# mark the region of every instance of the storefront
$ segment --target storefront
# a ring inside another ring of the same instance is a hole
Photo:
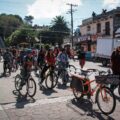
[[[87,36],[82,36],[78,38],[78,44],[76,45],[80,45],[79,46],[84,48],[84,52],[85,51],[95,52],[96,48],[97,35],[89,35]]]

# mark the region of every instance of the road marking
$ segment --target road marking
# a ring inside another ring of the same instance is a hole
[[[25,102],[15,103],[13,103],[0,106],[0,110],[3,110],[2,107],[3,106],[5,110],[6,109],[14,109],[18,107],[24,106],[24,108],[29,107],[33,107],[34,106],[48,104],[60,102],[67,102],[69,100],[75,98],[72,96],[67,96],[65,97],[50,98],[42,99],[35,101],[37,102],[31,103],[26,104],[26,100]]]

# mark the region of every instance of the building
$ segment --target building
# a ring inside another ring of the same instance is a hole
[[[101,37],[114,38],[115,36],[116,31],[120,28],[120,7],[117,7],[117,8],[110,11],[108,11],[105,9],[103,9],[101,14],[97,15],[93,11],[92,17],[88,18],[89,19],[85,19],[82,21],[82,25],[80,25],[80,31],[81,35],[78,39],[79,44],[84,47],[85,52],[86,51],[90,51],[95,52],[96,48],[96,42],[98,37]]]

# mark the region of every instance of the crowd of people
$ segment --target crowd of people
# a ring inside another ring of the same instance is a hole
[[[57,47],[53,48],[46,49],[42,47],[41,48],[40,50],[36,49],[31,49],[27,48],[21,49],[16,49],[15,47],[11,47],[3,50],[0,49],[0,56],[3,56],[3,75],[6,76],[7,72],[11,75],[11,72],[17,70],[19,66],[23,68],[24,72],[24,76],[28,76],[27,75],[32,69],[34,66],[34,70],[37,70],[39,66],[40,68],[42,65],[42,71],[40,75],[41,80],[39,84],[41,88],[44,80],[45,74],[45,73],[50,67],[54,69],[54,68],[56,61],[58,61],[60,66],[66,68],[69,61],[67,60],[73,55],[70,55],[70,51],[68,55],[67,51],[68,52],[65,48],[61,48],[61,49]]]
[[[26,76],[29,71],[31,71],[33,65],[36,71],[39,66],[42,66],[42,71],[40,76],[41,80],[39,84],[42,88],[42,84],[44,80],[45,74],[45,73],[50,67],[54,69],[54,68],[56,61],[58,61],[60,66],[65,67],[67,67],[69,58],[73,58],[73,54],[71,54],[71,51],[66,50],[68,49],[63,48],[59,49],[61,48],[55,47],[53,50],[52,48],[46,49],[42,47],[41,48],[40,50],[36,49],[27,49],[29,48],[23,49],[16,49],[15,47],[11,47],[4,50],[0,49],[0,59],[1,61],[3,55],[3,75],[6,76],[7,70],[8,68],[9,72],[8,70],[9,75],[11,75],[11,72],[17,70],[19,66],[22,66],[24,69],[24,75]],[[120,75],[120,47],[117,47],[115,51],[114,50],[111,56],[111,68],[113,72],[113,74],[118,75]],[[77,52],[79,63],[79,64],[82,70],[85,64],[85,53],[83,48],[82,48],[77,51]],[[111,86],[111,90],[112,89],[116,86]]]

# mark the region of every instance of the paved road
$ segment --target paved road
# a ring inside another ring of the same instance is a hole
[[[120,99],[118,96],[117,102],[117,106],[115,111],[112,115],[108,116],[102,115],[100,111],[98,109],[96,105],[97,104],[92,104],[88,99],[78,102],[72,98],[74,98],[71,90],[68,86],[67,89],[65,89],[61,86],[58,87],[51,91],[45,90],[46,91],[41,91],[39,90],[39,86],[37,86],[37,93],[34,98],[34,99],[29,98],[25,99],[26,98],[20,98],[16,95],[13,94],[15,88],[14,87],[14,78],[17,73],[19,73],[19,71],[16,73],[11,73],[13,74],[9,77],[5,77],[7,78],[1,77],[0,80],[0,92],[1,90],[0,97],[0,120],[55,120],[59,119],[64,120],[78,120],[76,119],[83,120],[87,119],[89,120],[108,119],[115,120],[113,119],[119,120],[120,107],[119,103]],[[89,68],[96,68],[102,70],[107,70],[107,68],[103,68],[100,63],[87,62],[84,69]],[[79,66],[78,62],[75,62],[71,61],[71,64],[73,64],[77,67]],[[2,74],[2,63],[0,63],[0,71]],[[36,80],[36,84],[38,82],[38,78],[35,77],[33,73],[34,79]],[[93,100],[94,102],[94,98],[93,96]]]
[[[1,77],[0,80],[0,91],[2,91],[2,94],[0,94],[0,103],[7,103],[5,104],[9,103],[16,102],[16,97],[13,93],[15,89],[14,84],[14,79],[17,73],[18,73],[21,71],[17,71],[16,73],[11,73],[13,74],[9,77]],[[45,98],[52,98],[50,97],[54,98],[53,97],[65,96],[72,95],[72,93],[69,88],[69,86],[67,89],[62,86],[58,86],[58,88],[55,88],[55,89],[51,91],[45,90],[44,92],[39,90],[39,86],[37,86],[37,94],[35,95],[35,99],[37,100]],[[99,66],[101,65],[98,63],[87,62],[84,68],[84,69],[89,68],[96,68],[102,70],[100,69],[105,70],[107,69]],[[72,64],[78,68],[79,68],[79,65],[77,61],[75,62],[71,61],[71,65]],[[36,77],[35,76],[33,72],[32,75],[34,78],[37,84],[38,84],[38,78]],[[2,63],[0,63],[0,72],[1,74],[3,70],[2,69]],[[79,70],[78,71],[79,73]]]

